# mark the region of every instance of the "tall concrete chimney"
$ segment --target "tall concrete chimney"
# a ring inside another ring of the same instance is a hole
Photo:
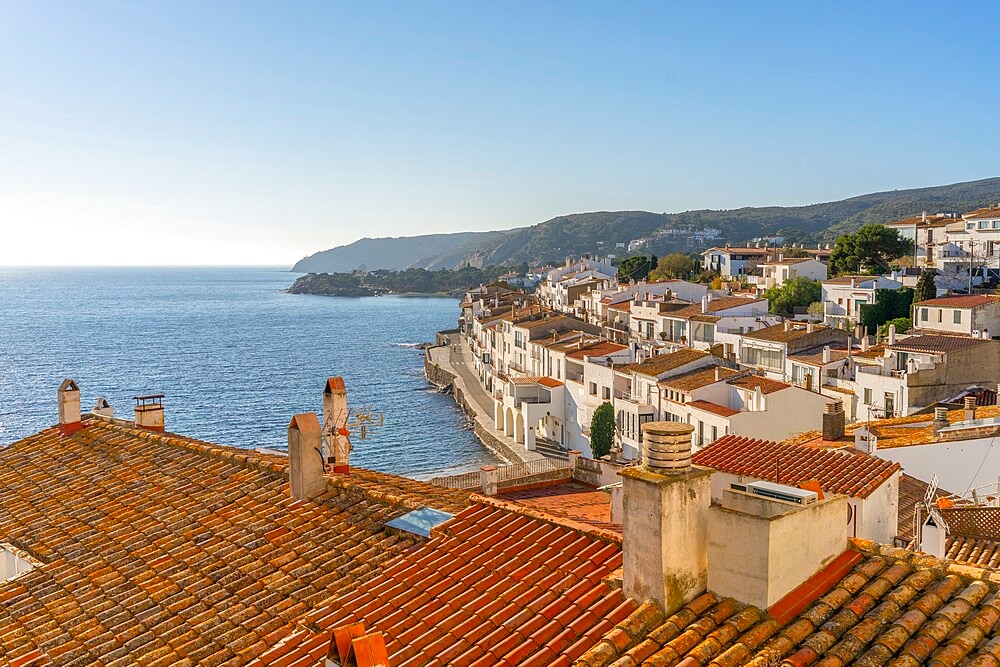
[[[165,428],[163,398],[164,394],[153,394],[151,395],[135,396],[135,425],[140,428],[158,432],[163,432]]]
[[[341,376],[328,378],[324,388],[323,397],[323,410],[324,418],[323,422],[326,456],[332,458],[334,472],[340,474],[349,474],[349,457],[351,449],[349,434],[346,427],[349,413],[346,387]]]
[[[64,436],[68,436],[82,429],[79,388],[74,379],[64,379],[57,391],[58,405],[58,430]]]
[[[294,416],[288,427],[288,448],[291,495],[295,500],[305,500],[316,496],[325,488],[324,465],[322,450],[322,434],[318,418],[315,413],[302,413]]]
[[[691,465],[692,425],[675,422],[650,422],[643,425],[643,466],[624,468],[620,473],[623,478],[623,582],[625,596],[638,600],[655,599],[669,616],[706,589],[708,580],[707,542],[708,510],[711,500],[711,470]]]
[[[833,441],[841,439],[844,435],[845,431],[845,423],[846,419],[842,401],[836,400],[825,405],[824,409],[822,425],[822,439],[826,441]]]

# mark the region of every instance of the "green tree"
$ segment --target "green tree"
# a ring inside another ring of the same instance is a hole
[[[618,268],[618,280],[622,282],[646,280],[652,268],[652,264],[650,258],[644,255],[635,255],[622,260]]]
[[[796,306],[806,307],[821,299],[821,285],[819,281],[800,276],[787,281],[780,286],[773,287],[763,292],[769,303],[769,313],[791,314]]]
[[[591,423],[591,447],[594,458],[600,458],[610,453],[614,443],[615,429],[615,418],[613,408],[610,402],[604,401],[595,411]]]
[[[877,274],[889,271],[892,260],[906,255],[912,251],[912,242],[900,236],[898,231],[879,224],[869,224],[861,227],[857,232],[838,237],[831,253],[829,266],[832,275],[855,274]]]
[[[878,337],[883,338],[887,335],[889,326],[894,325],[898,333],[903,333],[909,330],[912,326],[912,320],[908,317],[899,317],[888,321],[879,326],[877,333]]]
[[[823,320],[825,313],[825,306],[823,302],[819,301],[810,303],[807,309],[807,312],[812,319]]]
[[[868,333],[874,333],[885,323],[891,320],[909,317],[914,295],[914,289],[904,287],[897,290],[881,289],[876,290],[874,303],[861,305],[859,309],[861,323]]]
[[[691,256],[684,253],[677,252],[669,254],[659,260],[654,270],[650,273],[649,278],[652,280],[661,280],[679,278],[687,278],[695,269],[695,263]]]
[[[935,279],[936,270],[931,269],[925,269],[921,274],[914,289],[913,302],[919,302],[935,298],[937,294]]]

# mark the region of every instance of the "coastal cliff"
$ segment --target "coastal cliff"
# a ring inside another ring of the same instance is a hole
[[[378,296],[388,291],[361,284],[360,277],[349,274],[320,274],[310,273],[295,280],[287,291],[293,294],[302,294],[349,297]]]

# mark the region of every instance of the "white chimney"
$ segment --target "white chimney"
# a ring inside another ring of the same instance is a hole
[[[896,343],[896,328],[894,324],[889,324],[887,332],[887,344],[891,346]]]
[[[866,427],[859,427],[854,432],[854,446],[856,450],[873,455],[877,452],[876,438]]]
[[[861,352],[867,352],[870,346],[869,339],[867,335],[861,337]]]
[[[708,295],[702,296],[701,305],[701,314],[707,314],[708,312],[709,299]]]
[[[302,413],[294,416],[288,427],[288,448],[290,491],[293,499],[304,500],[314,497],[325,489],[324,464],[322,452],[322,434],[318,418],[315,413]]]
[[[351,447],[349,436],[346,426],[349,414],[346,388],[342,376],[329,377],[324,388],[323,397],[323,420],[325,447],[326,456],[332,458],[333,472],[340,474],[349,474],[349,458]]]
[[[91,412],[96,415],[112,418],[114,417],[114,409],[104,396],[100,396],[97,400]]]
[[[975,396],[966,396],[964,399],[964,421],[972,421],[976,419],[976,408],[977,400]]]
[[[780,262],[784,260],[784,253],[779,253],[778,260]]]
[[[810,322],[807,322],[806,329],[807,333],[813,333],[815,330],[815,325],[812,321],[808,321]]]
[[[163,432],[165,428],[163,398],[164,394],[153,394],[133,397],[135,404],[135,426],[144,429],[159,432]]]
[[[852,277],[850,280],[851,289],[852,288],[856,288],[857,284],[856,278]]]
[[[711,470],[690,465],[693,425],[675,422],[650,422],[643,425],[643,465],[624,468],[620,473],[623,479],[623,586],[626,597],[639,600],[654,599],[668,616],[702,593],[708,585],[708,510],[711,500]]]
[[[939,558],[944,558],[945,554],[945,546],[947,534],[944,527],[938,526],[932,515],[928,515],[921,527],[920,536],[920,550],[932,556]]]
[[[791,322],[792,321],[786,320],[784,322],[784,331],[789,332],[787,331],[791,331],[792,327]]]
[[[830,346],[824,346],[822,354],[822,360],[824,364],[831,363],[832,359],[832,355]]]
[[[64,379],[57,391],[58,421],[58,430],[64,436],[68,436],[82,429],[79,388],[74,379]]]
[[[987,340],[991,339],[990,333],[988,328],[984,328],[981,333],[982,337],[982,338]]]

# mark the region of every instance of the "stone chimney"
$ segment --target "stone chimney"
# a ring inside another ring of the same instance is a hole
[[[972,421],[976,419],[977,398],[974,396],[966,396],[964,399],[964,421]]]
[[[104,396],[100,396],[97,400],[91,412],[96,415],[112,418],[114,417],[114,409]]]
[[[839,399],[825,404],[822,425],[822,439],[826,441],[835,441],[840,439],[844,436],[846,419],[843,404]]]
[[[135,426],[144,429],[159,432],[163,432],[165,428],[163,398],[164,394],[153,394],[133,397],[135,404]]]
[[[291,495],[295,500],[305,500],[316,496],[325,489],[324,464],[322,452],[322,434],[318,418],[315,413],[302,413],[294,416],[288,427],[288,441],[289,475]]]
[[[948,407],[935,407],[934,412],[934,418],[932,425],[933,432],[936,434],[943,428],[948,427],[950,424],[948,420]]]
[[[346,387],[341,376],[328,378],[323,391],[323,402],[325,454],[333,465],[333,473],[344,474],[349,473],[349,458],[351,447],[348,431],[346,427],[349,413]]]
[[[711,470],[691,465],[692,425],[675,422],[650,422],[642,425],[643,441],[642,466],[624,468],[620,473],[623,479],[623,583],[625,596],[638,600],[655,599],[668,616],[706,590],[708,582],[707,539],[708,511],[711,500]]]
[[[74,379],[64,379],[57,391],[58,407],[58,430],[64,436],[68,436],[82,429],[79,387]]]

